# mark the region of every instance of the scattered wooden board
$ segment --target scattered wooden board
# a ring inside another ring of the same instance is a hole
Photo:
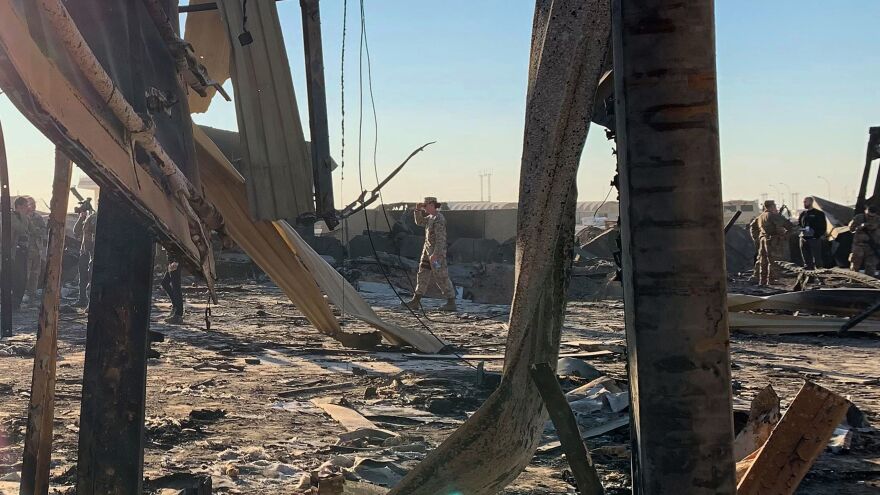
[[[380,430],[375,424],[356,411],[347,407],[334,404],[315,399],[310,401],[316,406],[324,410],[328,415],[341,424],[346,431],[351,432],[361,429],[365,429]]]
[[[790,495],[795,491],[815,460],[825,448],[836,427],[845,416],[850,404],[846,399],[811,382],[805,383],[786,412],[742,477],[737,488],[737,495]]]

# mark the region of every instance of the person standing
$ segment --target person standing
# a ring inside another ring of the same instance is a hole
[[[805,197],[803,201],[804,210],[800,213],[798,221],[800,229],[800,237],[799,241],[800,249],[804,263],[804,267],[808,270],[812,270],[822,265],[822,242],[827,230],[827,222],[825,214],[820,210],[814,208],[814,201],[812,197]]]
[[[440,204],[435,197],[426,197],[423,203],[418,204],[414,212],[414,219],[416,224],[425,228],[425,239],[417,276],[417,281],[413,298],[404,305],[414,310],[422,307],[420,302],[432,282],[440,288],[441,294],[447,301],[439,310],[444,311],[456,311],[455,289],[449,277],[446,254],[447,250],[447,232],[446,219],[439,210]]]
[[[73,305],[79,307],[86,307],[89,303],[89,295],[92,265],[95,243],[95,233],[97,217],[97,213],[89,208],[82,208],[79,212],[79,216],[74,226],[74,235],[81,239],[79,259],[78,263],[79,281],[79,294],[78,301]]]
[[[28,203],[29,237],[28,246],[27,278],[26,289],[24,296],[23,303],[37,303],[37,292],[41,280],[41,276],[45,260],[47,238],[48,234],[46,221],[41,215],[36,212],[36,203],[33,197],[26,196]]]
[[[15,199],[11,216],[11,228],[12,250],[11,254],[12,268],[12,300],[14,310],[19,310],[27,287],[28,253],[30,226],[28,200],[22,196]]]
[[[169,255],[169,259],[166,271],[161,283],[161,285],[170,299],[172,306],[172,313],[165,319],[165,323],[170,324],[179,325],[183,323],[184,309],[184,302],[181,284],[181,271],[179,263],[173,256]]]
[[[758,259],[756,264],[758,271],[758,285],[767,286],[776,279],[777,270],[774,263],[782,257],[781,253],[786,235],[793,227],[790,222],[780,214],[773,200],[766,200],[764,204],[764,210],[750,225],[750,232],[753,239],[757,239],[758,247]]]
[[[874,276],[876,272],[878,260],[876,249],[880,249],[880,216],[875,206],[868,206],[863,214],[856,214],[849,224],[849,228],[853,235],[853,242],[850,257],[850,270],[857,271],[864,269],[865,273]]]

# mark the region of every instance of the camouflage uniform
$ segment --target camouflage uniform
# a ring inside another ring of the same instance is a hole
[[[12,248],[11,250],[12,274],[12,289],[13,305],[17,309],[20,305],[26,289],[27,281],[27,270],[30,221],[28,216],[13,210],[10,215]]]
[[[774,262],[782,257],[783,244],[786,234],[792,229],[793,225],[779,213],[768,211],[764,211],[749,224],[751,236],[758,246],[758,253],[756,265],[756,274],[759,285],[766,285],[775,280],[777,270]]]
[[[878,261],[877,255],[871,245],[872,239],[876,247],[880,245],[880,215],[871,213],[855,215],[849,225],[850,230],[853,232],[853,243],[851,253],[849,258],[850,262],[850,269],[854,271],[858,271],[864,268],[865,273],[872,275],[876,272]]]
[[[425,227],[425,240],[420,262],[415,293],[420,296],[424,296],[432,282],[436,283],[440,290],[443,297],[449,299],[455,299],[455,289],[449,277],[446,255],[447,249],[447,233],[445,217],[439,212],[433,215],[426,215],[424,211],[418,209],[413,212],[416,225]],[[432,266],[430,258],[435,255],[439,256],[439,269]]]
[[[25,294],[33,301],[35,300],[45,259],[45,253],[47,238],[47,225],[45,219],[37,213],[32,213],[29,217],[29,232],[27,274],[27,285]]]
[[[91,212],[84,218],[80,215],[74,227],[74,235],[81,239],[80,253],[78,266],[79,270],[79,300],[77,305],[84,306],[88,304],[88,299],[95,242],[95,232],[97,216],[96,212]]]

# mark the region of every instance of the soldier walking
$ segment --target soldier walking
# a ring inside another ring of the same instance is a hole
[[[851,270],[858,271],[864,269],[864,273],[874,276],[877,269],[878,259],[876,250],[880,244],[880,218],[876,206],[868,206],[863,214],[855,215],[849,225],[850,230],[853,234],[853,243],[851,253],[849,257]]]
[[[439,287],[441,294],[447,301],[439,310],[444,311],[456,311],[455,289],[449,277],[446,255],[447,249],[447,236],[446,219],[439,210],[440,204],[435,197],[426,197],[423,203],[418,204],[414,212],[414,219],[416,224],[425,228],[425,239],[417,276],[417,282],[413,298],[404,305],[415,310],[421,307],[420,301],[427,291],[432,282]]]
[[[749,224],[751,236],[758,246],[758,258],[756,264],[758,286],[767,286],[776,279],[777,270],[774,261],[781,259],[784,239],[793,226],[790,222],[780,214],[773,200],[766,200],[764,204],[764,211]]]

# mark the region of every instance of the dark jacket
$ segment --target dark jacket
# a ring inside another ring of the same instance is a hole
[[[802,236],[806,238],[812,238],[817,239],[822,237],[825,235],[827,228],[827,223],[825,213],[815,208],[811,208],[800,213],[798,222],[801,229],[809,227],[812,231],[810,235],[802,231]]]

